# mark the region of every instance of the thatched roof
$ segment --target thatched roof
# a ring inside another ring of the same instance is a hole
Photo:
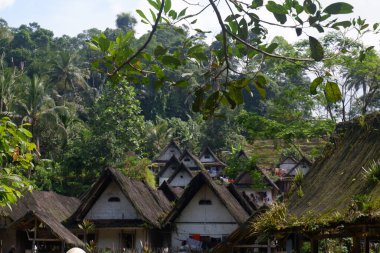
[[[180,164],[180,165],[171,176],[168,180],[167,182],[170,184],[175,177],[176,177],[178,173],[182,172],[186,172],[191,178],[193,178],[193,174],[191,170],[183,163]]]
[[[312,162],[308,159],[306,157],[302,157],[302,159],[301,159],[295,164],[293,168],[292,168],[284,175],[285,177],[290,176],[293,171],[299,166],[303,164],[305,164],[309,166],[309,167],[312,166]]]
[[[179,187],[173,187],[169,185],[165,180],[159,187],[158,190],[162,192],[170,202],[176,201],[176,200],[180,198],[180,197],[183,193],[183,188]]]
[[[331,138],[331,142],[325,149],[323,156],[313,164],[314,165],[304,179],[301,186],[304,194],[301,198],[294,193],[289,200],[289,213],[298,217],[308,213],[311,216],[330,216],[334,213],[339,212],[342,216],[349,215],[350,208],[352,209],[355,198],[361,195],[369,198],[371,203],[379,203],[380,199],[380,183],[378,179],[373,181],[365,177],[364,168],[368,170],[372,161],[380,161],[380,113],[374,113],[363,118],[354,120],[353,122],[341,123],[337,125],[336,130]],[[376,213],[380,213],[380,209],[379,205],[374,205],[372,212]],[[378,174],[380,171],[380,167],[377,166]]]
[[[45,227],[49,228],[52,232],[56,238],[70,245],[84,247],[84,243],[73,234],[55,218],[50,214],[40,210],[38,211],[28,211],[21,217],[12,223],[9,227],[21,227],[31,229],[33,228],[34,224],[32,221],[36,220],[41,223],[45,225]]]
[[[62,222],[69,218],[74,212],[80,204],[80,200],[76,198],[64,196],[54,192],[33,190],[32,192],[28,192],[23,195],[16,203],[11,205],[11,208],[5,206],[0,208],[0,215],[7,216],[13,221],[17,220],[24,216],[27,212],[31,211],[36,212],[43,212],[49,215],[57,220],[57,221]]]
[[[160,229],[160,221],[171,208],[170,203],[162,192],[153,189],[144,181],[133,180],[125,176],[118,170],[111,168],[106,168],[98,180],[91,188],[83,198],[82,203],[73,215],[71,219],[75,222],[81,222],[89,211],[101,194],[111,182],[115,182],[120,188],[125,196],[130,202],[143,221]]]
[[[187,187],[182,195],[178,200],[176,204],[168,215],[165,220],[164,225],[168,224],[174,221],[180,214],[197,193],[202,187],[203,185],[207,185],[214,193],[224,205],[237,223],[242,224],[248,219],[249,215],[224,185],[219,185],[214,182],[207,172],[201,171],[194,177]]]
[[[173,148],[180,152],[179,153],[179,154],[183,154],[182,153],[181,149],[174,140],[171,140],[171,141],[161,152],[152,162],[155,163],[165,163],[169,160],[162,159],[161,157],[165,155],[169,148]]]
[[[184,162],[184,158],[185,160],[186,158],[187,157],[192,160],[193,160],[193,161],[196,166],[198,171],[199,170],[204,169],[204,167],[203,165],[198,158],[194,155],[187,149],[185,149],[179,159],[180,162]],[[189,168],[192,169],[194,168]]]
[[[221,161],[220,160],[210,148],[209,146],[206,146],[202,151],[199,156],[199,158],[201,161],[203,165],[208,166],[219,166],[226,167],[226,164]],[[210,162],[206,162],[201,160],[201,159],[204,155],[208,155],[212,157],[214,161]]]
[[[242,148],[238,153],[237,156],[237,158],[242,159],[248,159],[248,155],[246,153]]]
[[[236,179],[235,185],[239,187],[242,186],[247,186],[251,187],[254,184],[253,179],[250,172],[248,171],[244,171],[239,174]],[[261,169],[257,168],[256,169],[262,176],[267,186],[268,187],[276,190],[279,191],[279,188]]]
[[[157,175],[157,177],[161,177],[168,168],[177,167],[181,164],[177,157],[173,155],[168,162],[167,161],[165,165]]]
[[[242,192],[238,191],[234,185],[235,184],[229,184],[227,187],[227,188],[234,197],[245,210],[249,215],[252,215],[256,209],[257,210],[259,208],[256,204],[252,202],[248,196],[246,195],[244,191]]]

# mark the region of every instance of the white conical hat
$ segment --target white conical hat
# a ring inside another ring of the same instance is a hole
[[[82,249],[77,247],[73,247],[75,248],[72,248],[65,253],[87,253]]]

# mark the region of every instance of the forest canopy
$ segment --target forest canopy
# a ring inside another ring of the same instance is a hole
[[[352,5],[338,3],[323,7],[316,1],[286,1],[282,4],[271,1],[254,0],[251,4],[233,0],[224,1],[231,6],[231,14],[220,13],[214,1],[209,2],[202,8],[213,8],[222,30],[209,44],[206,32],[195,28],[196,16],[193,8],[174,10],[169,0],[156,1],[148,0],[151,10],[148,14],[138,10],[137,14],[121,13],[114,19],[118,28],[101,31],[93,27],[73,37],[67,36],[55,37],[53,32],[35,23],[26,24],[19,27],[9,27],[5,19],[0,21],[0,115],[9,117],[0,124],[12,126],[28,149],[24,149],[26,161],[35,164],[21,170],[4,163],[2,168],[12,168],[10,172],[22,176],[23,188],[29,183],[37,188],[78,196],[92,184],[94,180],[106,166],[113,166],[138,179],[144,178],[154,182],[146,169],[150,161],[173,139],[196,154],[208,145],[226,161],[242,148],[247,149],[254,156],[259,154],[252,147],[257,140],[269,140],[279,144],[274,151],[277,157],[287,154],[306,155],[312,158],[319,154],[318,144],[308,155],[303,153],[300,143],[315,139],[323,144],[337,121],[347,121],[355,117],[380,109],[379,56],[375,48],[364,46],[360,40],[362,34],[378,31],[378,24],[371,25],[361,18],[343,20],[334,18],[352,11]],[[309,37],[294,44],[279,36],[268,42],[266,35],[272,24],[258,16],[257,9],[264,9],[277,20],[276,24],[300,34],[311,29],[321,33],[321,37]],[[137,21],[151,25],[152,30],[138,38],[134,31]],[[344,35],[348,29],[358,30],[359,38],[354,40]],[[16,149],[17,145],[7,151],[9,162]],[[288,25],[287,20],[296,20],[294,25]]]

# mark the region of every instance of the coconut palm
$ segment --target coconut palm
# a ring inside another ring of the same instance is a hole
[[[59,53],[55,59],[52,64],[52,68],[49,74],[51,82],[56,84],[56,88],[61,94],[67,92],[75,92],[79,89],[84,90],[88,88],[86,80],[88,77],[88,71],[84,70],[77,66],[77,62],[78,58],[76,54],[71,53],[63,51]]]
[[[38,153],[40,150],[40,138],[42,133],[46,127],[55,129],[56,133],[62,136],[66,135],[65,129],[60,120],[59,115],[67,114],[67,108],[64,106],[57,106],[52,98],[48,94],[47,86],[44,80],[35,74],[33,77],[27,81],[19,92],[19,99],[12,104],[12,109],[21,116],[23,123],[30,123],[30,129],[33,135],[33,140],[36,144]]]

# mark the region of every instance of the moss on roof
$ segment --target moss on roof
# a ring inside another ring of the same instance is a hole
[[[363,168],[369,168],[372,162],[380,160],[380,113],[375,113],[364,117],[358,118],[352,122],[341,123],[337,125],[335,133],[331,136],[331,142],[326,147],[322,157],[318,159],[304,180],[301,186],[304,193],[303,198],[293,194],[290,198],[288,204],[289,210],[289,214],[299,217],[307,215],[312,216],[330,216],[337,213],[343,216],[349,215],[353,208],[361,208],[352,206],[358,204],[357,199],[364,196],[370,204],[374,204],[371,211],[376,212],[380,211],[380,205],[376,206],[374,205],[380,201],[380,181],[375,182],[368,179],[365,175]]]

